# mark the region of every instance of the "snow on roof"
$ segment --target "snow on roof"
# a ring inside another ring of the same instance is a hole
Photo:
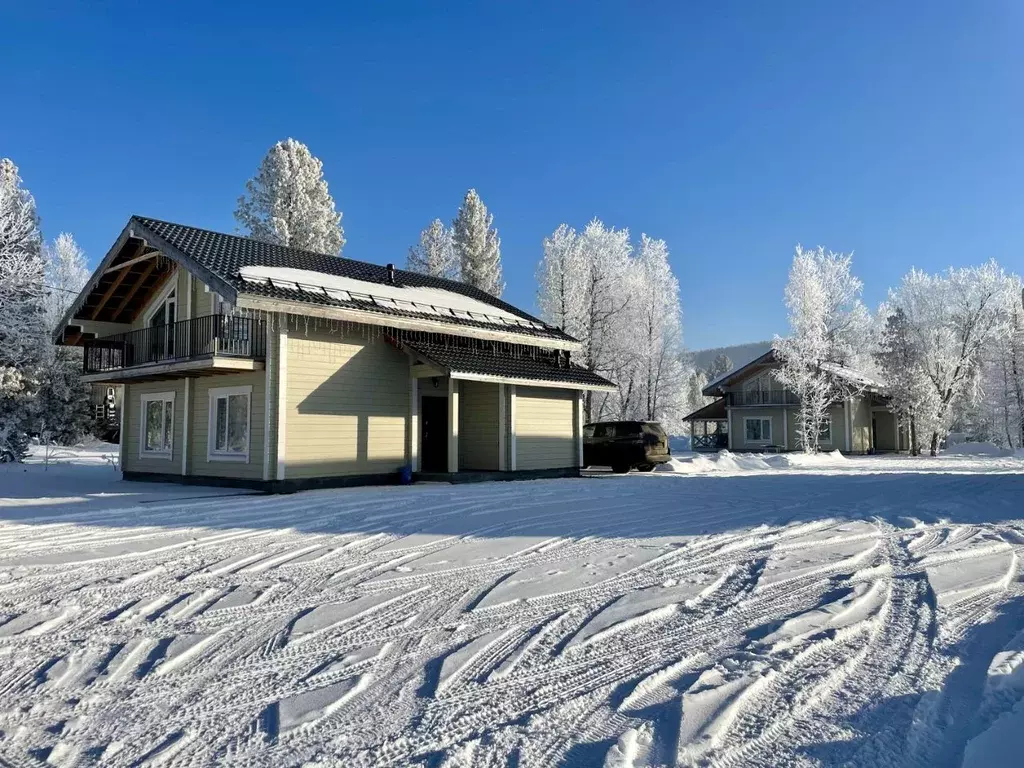
[[[838,377],[866,387],[883,388],[885,384],[881,380],[867,373],[834,363],[823,363],[821,367],[827,371]]]
[[[240,269],[239,274],[244,281],[272,284],[281,289],[322,292],[335,299],[346,302],[364,302],[368,305],[427,315],[487,321],[502,325],[520,326],[543,329],[543,324],[531,321],[502,309],[456,292],[437,288],[382,284],[314,271],[286,267],[246,266]]]

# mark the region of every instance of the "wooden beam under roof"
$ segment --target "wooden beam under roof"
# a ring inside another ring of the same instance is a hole
[[[140,288],[145,282],[156,267],[159,262],[158,260],[153,260],[140,275],[139,278],[124,297],[111,317],[115,320],[118,317]]]
[[[160,251],[155,249],[134,257],[126,261],[111,266],[104,270],[103,275],[125,269],[138,263],[155,257],[159,255]],[[144,241],[138,250],[142,250],[145,246]]]
[[[124,270],[113,280],[111,284],[105,292],[97,305],[93,310],[89,319],[95,320],[100,312],[105,306],[113,294],[131,270]]]

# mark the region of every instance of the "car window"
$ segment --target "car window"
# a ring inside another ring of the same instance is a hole
[[[613,436],[609,434],[609,427],[612,425],[604,424],[598,424],[594,426],[594,437],[602,438],[611,436]]]
[[[595,425],[585,425],[583,429],[583,438],[591,438],[595,436]]]
[[[641,436],[642,432],[641,424],[634,422],[619,422],[615,424],[615,437],[637,437]]]

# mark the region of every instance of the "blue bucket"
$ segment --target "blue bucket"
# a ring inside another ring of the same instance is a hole
[[[412,474],[412,469],[410,465],[404,465],[398,469],[399,479],[399,484],[404,485],[411,484],[413,479]]]

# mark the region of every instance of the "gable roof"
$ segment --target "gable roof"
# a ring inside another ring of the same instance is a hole
[[[492,316],[485,312],[459,315],[434,311],[417,311],[415,307],[402,307],[375,294],[373,286],[391,287],[388,268],[380,265],[260,241],[247,237],[216,232],[135,215],[132,219],[141,232],[150,234],[156,242],[185,255],[232,287],[237,296],[246,295],[254,297],[253,305],[276,299],[310,305],[345,308],[373,314],[397,317],[427,317],[447,324],[469,328],[497,328],[516,334],[571,342],[575,341],[559,329],[549,326],[526,312],[471,285],[404,270],[394,269],[395,284],[412,288],[427,288],[468,298],[496,310]],[[321,281],[314,283],[243,279],[242,272],[245,267],[274,267],[295,269],[358,281],[367,285],[364,296],[370,299],[340,298],[337,292],[328,293]],[[450,309],[441,303],[440,299],[434,310]],[[244,307],[245,302],[237,298],[235,302]],[[509,321],[509,315],[519,320]]]
[[[385,266],[263,242],[248,237],[217,232],[141,216],[132,216],[122,233],[68,313],[57,333],[63,335],[65,327],[76,319],[123,323],[132,309],[119,302],[116,316],[94,312],[99,300],[117,287],[110,272],[159,251],[158,261],[164,257],[178,263],[238,307],[329,317],[373,324],[413,327],[472,336],[518,339],[522,343],[576,349],[580,344],[573,338],[524,311],[477,288],[463,283],[397,269],[391,273]],[[431,303],[417,305],[415,301],[395,301],[394,290],[405,289],[418,298],[429,295]],[[274,269],[285,271],[303,270],[304,281],[273,279]],[[159,285],[163,270],[147,269],[146,286],[141,295]],[[327,286],[341,278],[362,288],[348,291],[329,290]],[[145,264],[132,265],[120,271],[140,274]]]
[[[764,370],[781,366],[776,350],[772,349],[747,364],[731,372],[708,384],[701,392],[706,396],[721,396],[725,394],[725,389],[759,374]],[[870,391],[880,391],[884,386],[884,382],[871,375],[855,369],[835,363],[823,363],[822,368],[837,378],[842,379]]]

